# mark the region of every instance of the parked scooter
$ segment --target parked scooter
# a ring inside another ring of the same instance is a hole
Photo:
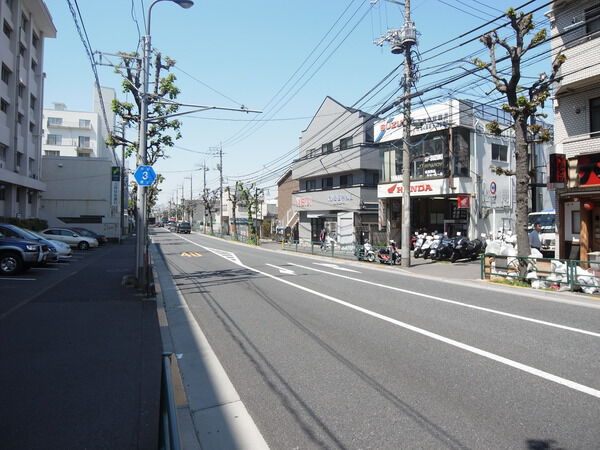
[[[357,247],[356,252],[355,250],[355,255],[359,261],[365,260],[369,262],[374,262],[376,258],[376,255],[370,243],[367,240],[364,245]]]
[[[475,260],[479,255],[483,249],[483,242],[479,239],[470,240],[465,236],[461,236],[456,240],[450,260],[453,263],[460,259],[466,259]]]
[[[435,254],[431,255],[431,259],[438,260],[438,261],[443,260],[448,260],[451,258],[454,246],[457,238],[451,238],[445,234],[444,234],[436,249]]]
[[[413,257],[415,258],[419,258],[422,254],[422,248],[428,237],[425,233],[421,233],[423,234],[417,234],[416,236],[417,238],[414,246]]]
[[[385,248],[380,249],[377,255],[378,259],[381,264],[388,264],[392,265],[394,264],[398,265],[401,264],[401,258],[394,240],[391,240],[389,246]]]
[[[429,245],[427,245],[427,241],[423,246],[423,253],[422,257],[425,259],[435,259],[437,253],[437,249],[443,237],[443,234],[439,234],[434,232],[434,234],[431,238]]]

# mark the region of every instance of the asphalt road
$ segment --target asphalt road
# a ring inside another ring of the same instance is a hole
[[[166,261],[175,282],[270,448],[478,448],[585,449],[600,448],[600,302],[591,298],[576,303],[555,294],[550,301],[522,290],[489,288],[477,283],[447,283],[443,280],[414,277],[400,269],[266,250],[195,234],[179,235],[160,229],[153,232],[153,239]]]

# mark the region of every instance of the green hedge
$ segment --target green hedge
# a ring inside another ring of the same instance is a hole
[[[6,223],[10,224],[24,228],[30,229],[34,231],[39,231],[48,228],[48,222],[45,220],[33,218],[27,219],[20,219],[12,217],[0,217],[0,223]]]

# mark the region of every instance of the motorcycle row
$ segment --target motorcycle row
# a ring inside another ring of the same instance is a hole
[[[431,234],[420,233],[415,235],[413,242],[413,257],[440,261],[444,260],[448,260],[453,263],[460,260],[474,260],[478,258],[480,254],[484,252],[486,245],[486,240],[485,235],[475,239],[471,240],[467,237],[459,234],[455,237],[450,237],[445,234],[435,232]],[[401,260],[400,253],[394,241],[390,241],[389,245],[376,251],[368,242],[357,249],[356,253],[357,259],[372,262],[376,260],[383,264],[400,264]]]

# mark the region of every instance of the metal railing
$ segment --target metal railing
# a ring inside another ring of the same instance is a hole
[[[177,417],[177,413],[174,396],[171,359],[174,353],[163,353],[162,364],[161,389],[159,428],[159,448],[167,450],[177,450],[181,449]]]
[[[559,290],[582,291],[589,294],[600,292],[600,261],[578,260],[554,258],[541,258],[510,256],[504,256],[492,254],[483,254],[481,258],[481,279],[487,279],[493,281],[516,280],[530,284],[533,288],[552,290]]]

